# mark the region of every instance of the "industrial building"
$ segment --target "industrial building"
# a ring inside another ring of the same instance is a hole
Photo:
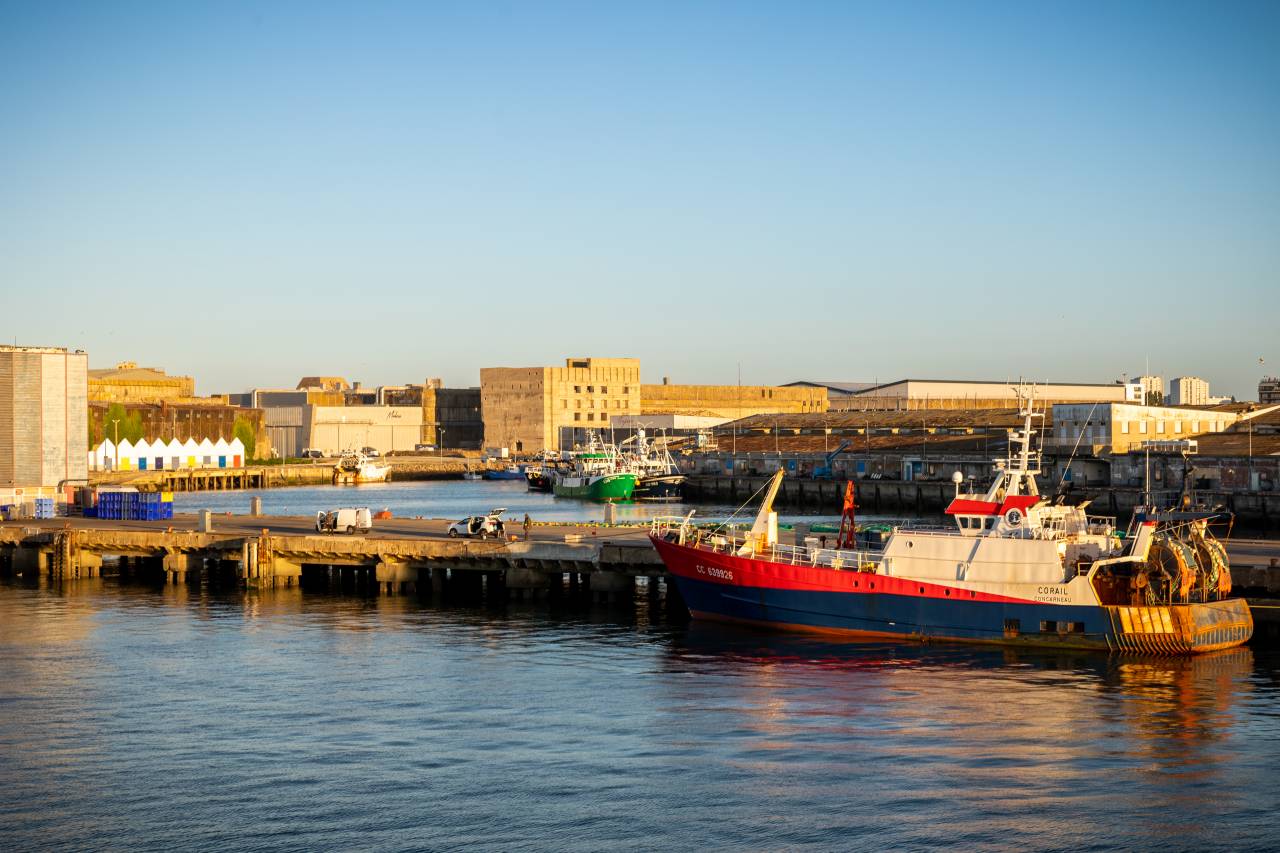
[[[480,448],[483,429],[480,414],[480,388],[449,389],[441,387],[440,381],[431,379],[421,384],[361,388],[357,382],[349,385],[340,377],[306,377],[299,383],[300,389],[256,389],[248,393],[229,395],[233,402],[264,411],[264,428],[277,455],[287,458],[299,456],[303,449],[316,449],[333,456],[344,450],[372,447],[381,453],[414,451],[420,444],[468,449]]]
[[[700,385],[672,384],[664,377],[662,384],[642,384],[640,395],[640,414],[645,415],[683,415],[707,418],[736,419],[755,414],[825,412],[829,407],[826,387],[807,385],[773,386],[744,385]]]
[[[796,382],[787,387],[799,386],[848,389],[832,400],[831,409],[840,411],[1003,408],[1016,407],[1020,394],[1033,393],[1037,405],[1064,402],[1124,402],[1132,398],[1132,392],[1126,383],[1049,383],[952,380],[905,379],[882,384]]]
[[[117,364],[114,368],[88,370],[88,398],[93,401],[111,402],[176,403],[193,401],[195,397],[195,379],[189,376],[170,376],[162,369],[151,367],[138,367],[135,362],[128,361]]]
[[[640,361],[632,358],[567,358],[564,367],[482,368],[480,392],[484,431],[484,447],[505,447],[516,453],[533,453],[543,450],[569,448],[583,439],[588,429],[608,429],[611,417],[638,414],[641,409]]]
[[[1174,378],[1171,382],[1168,404],[1172,406],[1201,406],[1210,404],[1209,383],[1200,377],[1183,376]]]
[[[239,435],[249,459],[270,458],[272,448],[263,410],[202,401],[193,403],[151,402],[107,402],[91,400],[88,406],[89,447],[94,448],[106,441],[175,440],[231,440]]]
[[[701,427],[759,413],[801,413],[824,412],[828,409],[827,389],[819,387],[712,385],[681,385],[664,378],[661,384],[641,384],[639,359],[568,358],[563,367],[485,368],[481,370],[481,409],[484,425],[484,447],[505,447],[515,453],[533,453],[545,449],[569,449],[584,442],[588,430],[615,431],[623,424],[631,431],[636,425],[673,417],[701,419]]]
[[[1220,433],[1243,420],[1257,415],[1236,407],[1204,408],[1187,408],[1125,404],[1072,404],[1053,406],[1053,431],[1045,440],[1045,448],[1080,448],[1080,452],[1089,455],[1120,453],[1142,448],[1144,442],[1165,442],[1191,438],[1212,433]]]
[[[326,455],[338,455],[341,451],[372,447],[383,453],[412,450],[423,441],[423,408],[419,405],[397,406],[345,405],[341,392],[256,389],[245,395],[254,406],[263,410],[267,435],[276,455],[283,458],[298,457],[304,449],[319,449]]]
[[[61,502],[66,500],[66,486],[84,483],[87,477],[87,434],[88,359],[86,353],[63,348],[0,346],[0,504],[21,504],[34,497],[53,497]]]
[[[423,415],[423,441],[437,446],[464,449],[477,449],[482,446],[484,435],[481,404],[481,391],[480,387],[464,388],[443,388],[437,383],[423,387],[421,394],[421,404]]]

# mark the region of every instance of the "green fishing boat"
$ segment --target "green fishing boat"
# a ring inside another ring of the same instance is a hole
[[[567,475],[557,478],[553,485],[553,491],[556,496],[579,498],[596,501],[623,501],[630,500],[635,489],[637,477],[634,473],[624,472],[623,473],[581,476]]]
[[[600,440],[592,431],[588,437],[588,445],[585,450],[574,455],[571,470],[555,473],[551,489],[555,495],[597,501],[624,501],[632,499],[640,474],[617,452],[617,448]]]

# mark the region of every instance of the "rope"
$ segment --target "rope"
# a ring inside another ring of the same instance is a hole
[[[769,486],[772,481],[772,476],[750,496],[727,518],[709,532],[713,534],[728,526],[738,514],[744,509],[763,491]]]
[[[1066,473],[1070,470],[1070,464],[1074,459],[1088,423],[1092,418],[1092,416],[1097,407],[1098,403],[1095,403],[1086,418],[1086,428],[1081,430],[1078,436],[1074,447],[1066,465],[1063,470],[1057,489],[1059,492],[1065,480]]]

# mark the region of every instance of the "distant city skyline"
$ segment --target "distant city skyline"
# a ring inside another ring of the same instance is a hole
[[[302,375],[335,374],[373,386],[442,377],[449,386],[477,385],[480,367],[555,365],[572,356],[639,357],[644,381],[723,384],[749,384],[925,378],[1103,382],[1142,374],[1204,377],[1212,394],[1254,399],[1261,376],[1280,373],[1280,50],[1280,4],[695,4],[594,5],[284,4],[257,7],[82,4],[0,6],[0,280],[4,285],[0,340],[86,349],[93,369],[127,360],[195,377],[200,395],[295,384]]]

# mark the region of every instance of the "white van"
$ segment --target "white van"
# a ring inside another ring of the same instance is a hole
[[[333,533],[342,531],[350,535],[356,533],[367,534],[372,529],[372,515],[370,509],[366,507],[351,507],[325,511],[318,511],[316,518],[316,531],[320,533]]]

